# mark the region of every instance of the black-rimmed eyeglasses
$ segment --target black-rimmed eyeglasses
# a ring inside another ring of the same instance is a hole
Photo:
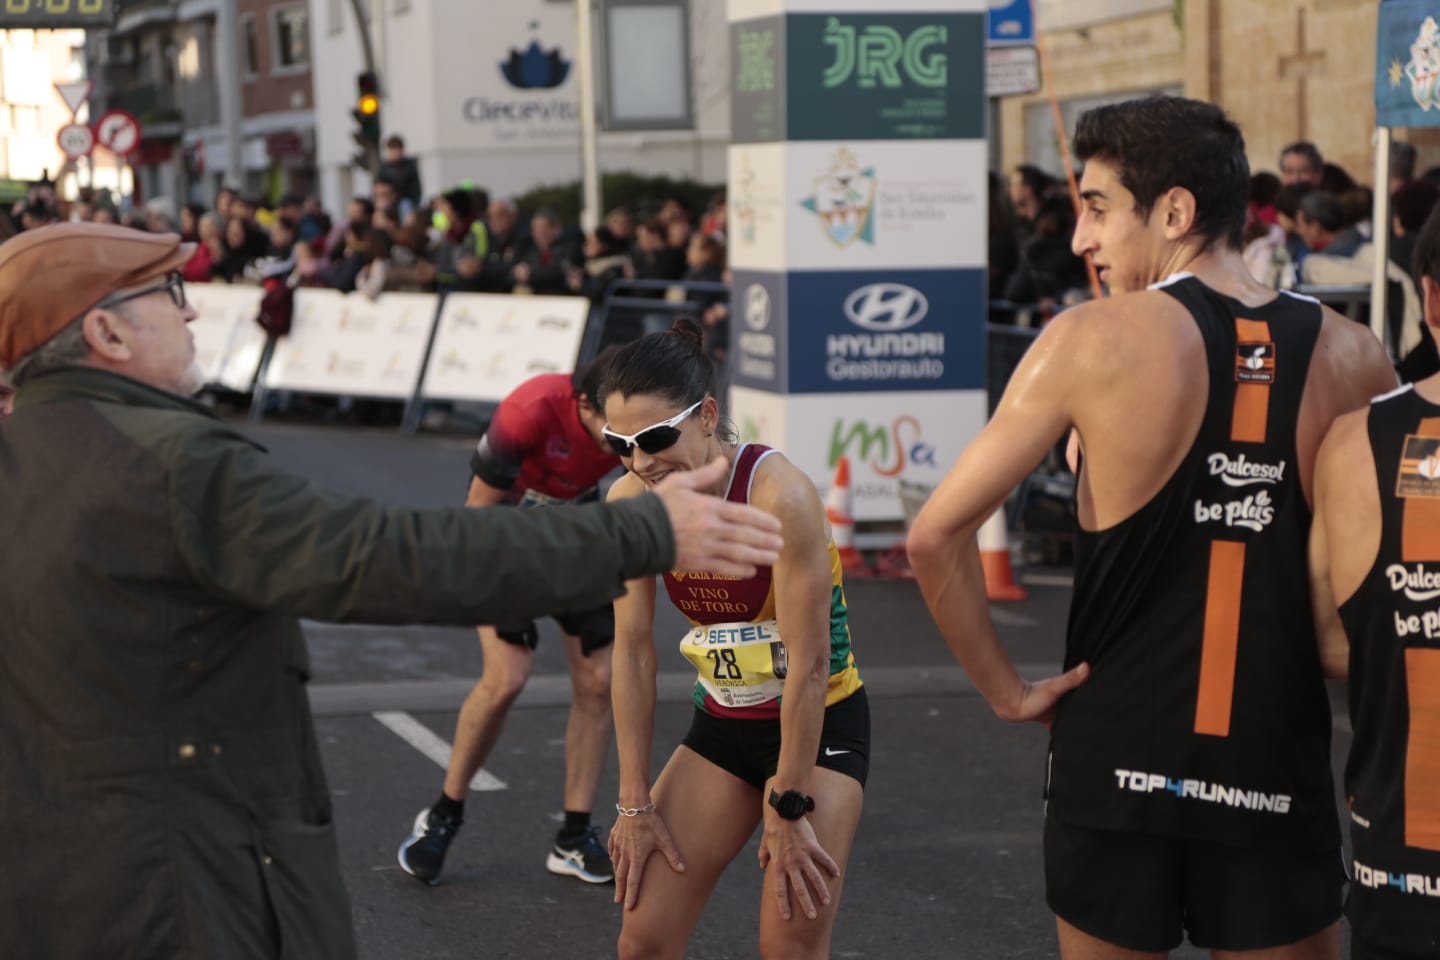
[[[178,270],[170,274],[164,283],[121,296],[107,298],[99,303],[96,307],[107,308],[157,293],[165,292],[177,308],[183,309],[187,304],[183,276]]]

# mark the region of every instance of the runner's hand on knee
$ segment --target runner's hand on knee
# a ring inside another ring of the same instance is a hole
[[[754,575],[757,567],[775,564],[782,543],[779,520],[772,515],[747,505],[732,503],[702,492],[722,483],[730,466],[722,456],[703,468],[669,476],[656,485],[654,491],[665,506],[675,538],[676,550],[675,570],[714,573],[727,576],[749,577]]]
[[[657,811],[651,810],[634,816],[621,816],[611,828],[608,845],[614,871],[616,889],[614,903],[624,903],[626,910],[633,910],[637,906],[643,874],[650,855],[657,850],[664,856],[673,870],[683,872],[685,867],[679,851]]]
[[[824,873],[838,879],[841,870],[833,859],[821,846],[807,817],[792,822],[767,814],[759,856],[760,865],[763,870],[774,864],[774,890],[780,915],[786,921],[792,918],[791,899],[792,894],[807,918],[814,919],[818,916],[817,900],[822,907],[830,903],[831,895]]]

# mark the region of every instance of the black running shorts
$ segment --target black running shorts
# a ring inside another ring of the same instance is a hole
[[[1398,953],[1372,945],[1354,935],[1352,930],[1350,959],[1355,960],[1427,960],[1435,954],[1426,955]]]
[[[579,638],[582,654],[587,657],[594,651],[605,648],[613,642],[614,634],[613,607],[607,603],[604,607],[574,613],[557,615],[552,617],[565,633]],[[534,620],[519,626],[496,626],[496,630],[502,641],[534,651],[538,645],[538,630]]]
[[[1046,901],[1056,915],[1083,932],[1112,944],[1137,951],[1164,952],[1179,946],[1186,930],[1192,943],[1200,948],[1236,951],[1272,948],[1302,940],[1323,930],[1340,919],[1345,872],[1340,850],[1304,855],[1240,849],[1206,841],[1076,827],[1049,816],[1044,827]]]
[[[697,707],[683,744],[703,758],[760,790],[777,769],[781,742],[780,720],[776,719],[734,719],[713,717]],[[870,718],[866,693],[863,686],[850,696],[826,708],[816,766],[848,775],[864,786],[867,778],[870,735]]]

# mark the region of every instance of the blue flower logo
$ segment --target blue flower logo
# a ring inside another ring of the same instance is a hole
[[[560,86],[568,76],[572,62],[564,59],[558,46],[547,52],[533,38],[529,46],[522,52],[511,47],[508,60],[500,62],[500,69],[506,81],[512,86],[519,89],[550,89]],[[531,22],[531,30],[538,28],[538,22]]]

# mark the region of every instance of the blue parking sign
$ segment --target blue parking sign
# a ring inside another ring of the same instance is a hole
[[[1035,40],[1034,22],[1030,0],[990,0],[989,5],[988,30],[988,45],[1019,44],[1033,44]]]

